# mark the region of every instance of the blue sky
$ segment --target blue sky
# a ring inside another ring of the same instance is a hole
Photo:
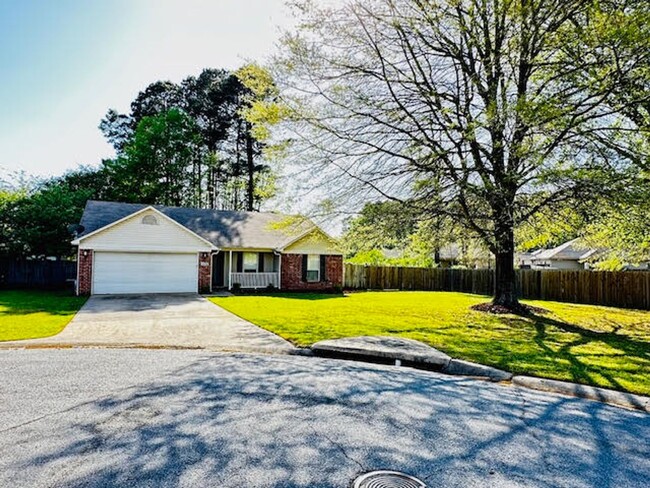
[[[177,81],[206,67],[236,68],[248,60],[264,61],[272,52],[282,29],[291,23],[282,0],[9,0],[0,0],[0,169],[44,176],[59,174],[80,164],[94,165],[114,153],[97,128],[100,120],[110,107],[125,112],[134,96],[149,83],[161,79]]]

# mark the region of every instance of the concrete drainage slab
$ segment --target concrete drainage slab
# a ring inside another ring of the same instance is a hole
[[[430,346],[419,341],[398,337],[376,336],[361,336],[321,341],[312,345],[311,349],[315,355],[332,358],[353,359],[380,363],[401,365],[443,372],[447,374],[461,375],[487,379],[491,381],[509,381],[512,377],[511,373],[487,366],[452,358],[446,354]]]
[[[405,363],[427,365],[432,369],[441,369],[450,363],[452,357],[419,341],[397,337],[377,336],[360,336],[321,341],[312,345],[312,350],[316,355],[332,357],[369,359],[389,364],[399,360]]]
[[[373,471],[360,476],[355,481],[352,488],[426,488],[425,483],[416,478],[406,474],[394,471]]]

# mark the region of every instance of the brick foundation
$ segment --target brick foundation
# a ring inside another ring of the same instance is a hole
[[[80,249],[78,252],[78,265],[77,288],[77,295],[90,295],[92,290],[92,279],[93,257],[93,249]]]
[[[329,255],[325,257],[326,275],[327,281],[313,282],[308,282],[302,281],[302,254],[283,254],[281,257],[281,286],[283,290],[294,291],[323,291],[330,290],[335,287],[342,287],[343,271],[343,258],[339,255]]]
[[[199,258],[198,289],[199,293],[210,293],[211,291],[212,274],[211,273],[211,265],[212,263],[211,254],[207,252],[199,252]]]

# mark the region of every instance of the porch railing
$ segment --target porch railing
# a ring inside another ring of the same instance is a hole
[[[261,273],[231,273],[231,279],[230,283],[233,284],[239,283],[242,288],[265,288],[270,285],[279,288],[280,282],[279,273],[275,272],[263,272]]]

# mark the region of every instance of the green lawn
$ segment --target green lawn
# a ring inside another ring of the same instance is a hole
[[[257,296],[213,297],[212,302],[301,346],[307,346],[324,339],[363,335],[394,335],[420,340],[455,357],[490,365],[514,372],[571,381],[649,395],[650,391],[650,312],[554,302],[530,301],[525,302],[550,310],[550,314],[526,318],[513,315],[498,316],[469,310],[471,305],[487,301],[488,297],[452,292],[365,292],[346,295],[284,294]]]
[[[0,291],[0,341],[4,341],[35,338],[52,336],[58,333],[66,326],[87,299],[83,297],[77,297],[68,292],[55,292],[12,290],[10,291]]]

